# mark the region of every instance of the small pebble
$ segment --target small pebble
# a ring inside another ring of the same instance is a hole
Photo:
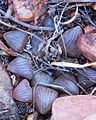
[[[37,120],[38,116],[38,114],[39,113],[35,112],[31,114],[30,114],[27,119],[28,120]]]

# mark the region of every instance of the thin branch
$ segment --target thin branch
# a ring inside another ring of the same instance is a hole
[[[80,12],[84,17],[85,18],[89,21],[89,24],[90,22],[92,26],[96,27],[96,24],[92,21],[90,17],[83,12],[83,11],[79,9]]]
[[[12,16],[10,14],[9,19],[17,23],[18,24],[19,24],[30,29],[37,30],[42,30],[49,31],[53,31],[55,29],[52,27],[48,27],[38,26],[34,26],[30,24],[26,23],[23,22],[18,20]],[[0,13],[5,16],[6,15],[6,11],[5,13],[4,11],[0,9]]]
[[[38,36],[33,33],[27,31],[17,27],[10,24],[6,23],[0,19],[0,23],[8,27],[21,31],[28,34],[32,36],[34,36],[39,40],[45,44],[47,43],[42,39],[38,37]],[[53,47],[54,46],[49,45],[49,46],[57,51],[58,50]]]
[[[92,66],[96,65],[96,62],[89,63],[83,64],[84,65],[74,63],[64,62],[52,62],[51,65],[60,66],[61,67],[65,67],[78,68],[83,68]]]
[[[48,47],[49,48],[52,41],[53,40],[57,38],[59,36],[61,35],[59,34],[62,34],[64,30],[59,31],[61,32],[55,33],[56,31],[54,33],[52,37],[47,40],[48,41],[45,48],[45,51],[48,51]]]
[[[78,13],[78,5],[76,5],[76,9],[75,14],[70,20],[64,22],[60,22],[60,24],[65,25],[72,23],[76,18],[76,17]]]
[[[69,4],[68,2],[64,7],[61,13],[60,18],[58,22],[58,27],[61,22],[63,14],[66,9],[66,8]]]

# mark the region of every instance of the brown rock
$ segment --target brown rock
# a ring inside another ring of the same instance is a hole
[[[52,111],[52,119],[57,120],[82,120],[88,116],[90,116],[92,114],[96,113],[96,96],[84,95],[79,95],[75,96],[71,96],[63,97],[56,99],[54,103],[53,102]],[[85,120],[87,120],[86,118]],[[92,118],[91,120],[93,120]]]
[[[12,8],[15,13],[15,17],[18,19],[22,21],[28,22],[34,20],[36,23],[36,20],[40,17],[41,13],[43,15],[46,9],[45,5],[45,1],[47,0],[36,0],[38,1],[34,0],[12,0],[13,3],[11,4]],[[9,1],[10,3],[10,0]]]
[[[12,90],[11,81],[7,73],[3,67],[2,66],[0,62],[0,120],[19,120],[19,116],[17,112],[17,107],[15,103],[12,98],[12,94],[11,96]]]
[[[93,62],[96,61],[96,33],[89,33],[91,34],[86,34],[82,35],[76,42],[78,50],[79,49],[83,56],[84,56],[89,60]]]

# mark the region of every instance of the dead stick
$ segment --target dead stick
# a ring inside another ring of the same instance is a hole
[[[48,27],[38,26],[34,26],[30,24],[17,20],[17,19],[10,15],[9,18],[11,20],[17,23],[18,24],[19,24],[30,29],[37,30],[42,30],[49,31],[53,31],[55,29],[52,27]],[[4,11],[0,9],[0,13],[5,16],[6,15],[6,11],[5,13]]]
[[[51,65],[62,67],[77,68],[83,68],[92,66],[96,66],[96,62],[89,63],[83,64],[84,65],[74,63],[64,62],[52,62]]]

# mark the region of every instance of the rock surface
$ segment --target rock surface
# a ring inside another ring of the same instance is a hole
[[[96,113],[94,114],[92,114],[88,116],[84,119],[82,120],[96,120]]]
[[[52,111],[52,119],[57,120],[87,120],[87,116],[93,117],[91,115],[95,113],[96,113],[96,98],[95,96],[87,95],[76,95],[78,96],[73,96],[63,97],[56,99],[54,103],[53,102]],[[95,120],[93,119],[89,119],[88,117],[88,120]]]
[[[34,20],[36,20],[42,15],[43,15],[46,9],[46,3],[45,5],[46,0],[38,0],[40,1],[36,0],[38,1],[34,0],[12,0],[12,2],[11,6],[13,11],[14,11],[15,15],[16,18],[22,21],[27,22]],[[10,4],[10,0],[8,0],[9,2]]]
[[[18,114],[16,105],[12,98],[12,93],[11,95],[12,91],[11,81],[7,73],[3,67],[2,66],[0,62],[0,120],[19,120],[19,114]]]
[[[84,28],[84,32],[88,34],[89,33],[96,33],[96,27],[94,27],[90,25],[89,25]]]
[[[85,34],[80,37],[79,38],[76,42],[77,47],[83,56],[84,56],[89,60],[93,62],[96,61],[96,33],[92,33],[88,34]]]

